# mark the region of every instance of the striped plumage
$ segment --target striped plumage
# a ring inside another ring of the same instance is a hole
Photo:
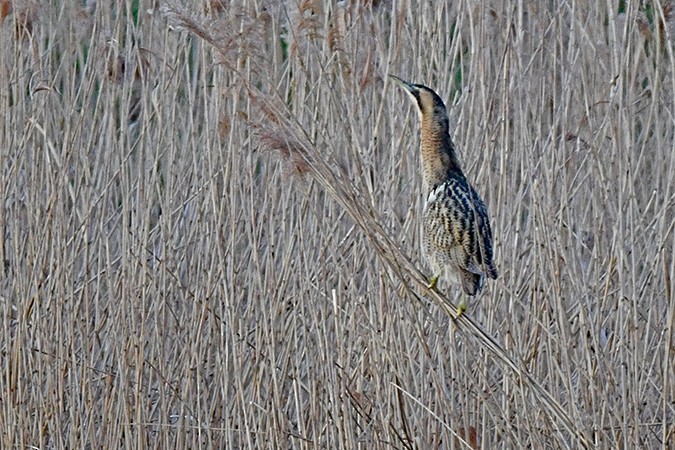
[[[421,116],[421,147],[423,182],[425,201],[422,223],[422,241],[424,253],[433,271],[430,287],[434,287],[439,277],[444,274],[450,283],[461,285],[467,295],[476,295],[481,289],[484,275],[495,280],[498,274],[493,261],[492,234],[485,205],[480,197],[467,180],[462,170],[449,134],[449,122],[446,108],[441,98],[432,90],[425,86],[406,82],[396,77],[390,77],[414,98]]]

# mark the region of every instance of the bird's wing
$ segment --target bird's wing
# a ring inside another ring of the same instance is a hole
[[[494,265],[492,244],[493,240],[491,227],[489,221],[487,209],[483,201],[473,187],[471,187],[472,196],[475,213],[477,229],[479,236],[478,242],[481,245],[479,254],[479,258],[476,262],[483,267],[482,271],[490,278],[497,279],[498,273]]]
[[[492,260],[492,234],[486,208],[480,197],[464,178],[452,177],[430,191],[425,208],[425,220],[431,224],[435,223],[430,237],[436,247],[448,253],[460,267],[473,273],[484,274],[491,278],[497,278],[497,273]]]

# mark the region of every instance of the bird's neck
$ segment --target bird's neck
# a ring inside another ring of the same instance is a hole
[[[432,126],[422,126],[421,146],[422,162],[423,184],[425,194],[438,185],[446,181],[451,176],[464,176],[447,128]]]

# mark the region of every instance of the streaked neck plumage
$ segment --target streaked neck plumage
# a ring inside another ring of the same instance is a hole
[[[438,117],[439,111],[434,111],[430,113],[421,113],[421,119],[422,123],[421,130],[421,148],[423,183],[423,188],[425,195],[432,189],[445,181],[449,176],[459,176],[464,177],[461,167],[449,134],[447,115],[443,117]]]

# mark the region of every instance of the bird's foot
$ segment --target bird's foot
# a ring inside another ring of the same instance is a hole
[[[458,306],[456,310],[456,318],[458,318],[463,315],[466,311],[467,309],[467,305],[465,300],[462,300],[460,304]]]
[[[433,276],[430,278],[430,282],[428,286],[428,289],[433,290],[435,290],[438,282],[438,276]]]

